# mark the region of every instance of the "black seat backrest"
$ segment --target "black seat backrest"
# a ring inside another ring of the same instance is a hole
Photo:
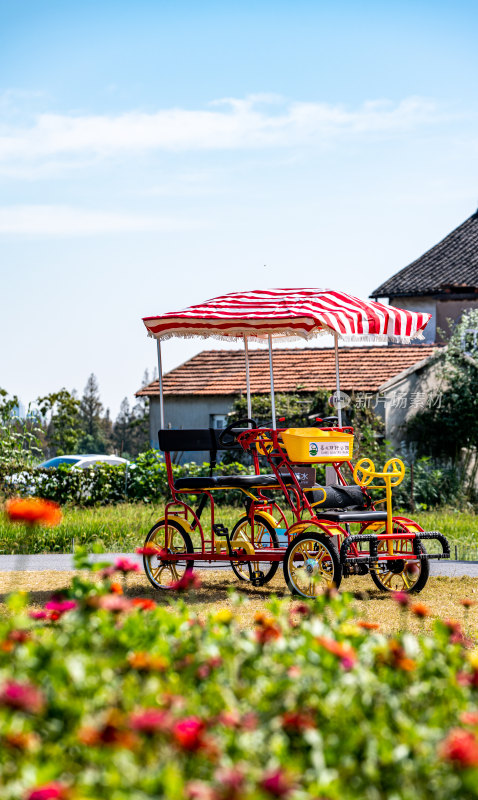
[[[159,430],[158,434],[159,442],[159,447],[162,452],[166,452],[189,451],[193,452],[200,451],[216,451],[216,440],[213,429],[207,429],[184,429],[180,430],[164,429]]]

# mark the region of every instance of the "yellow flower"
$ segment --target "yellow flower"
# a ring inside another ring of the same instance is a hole
[[[232,612],[229,609],[225,608],[220,610],[213,615],[213,621],[225,624],[229,624],[233,618]]]
[[[469,652],[467,656],[469,662],[473,668],[473,669],[478,670],[478,648],[475,648],[475,649]]]
[[[358,626],[354,624],[350,623],[342,623],[339,629],[341,633],[345,636],[359,636],[362,632]]]

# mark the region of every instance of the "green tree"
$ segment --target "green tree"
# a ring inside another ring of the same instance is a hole
[[[81,435],[81,422],[79,413],[80,402],[74,394],[64,388],[37,399],[37,404],[44,421],[46,429],[46,438],[49,456],[75,453],[78,449],[79,440]]]
[[[475,484],[478,471],[477,449],[478,445],[478,310],[471,310],[463,315],[462,319],[454,328],[448,345],[441,357],[441,365],[438,370],[438,383],[435,394],[435,398],[431,398],[430,407],[418,412],[408,423],[406,431],[407,439],[416,443],[419,455],[429,456],[450,461],[461,474],[462,489],[471,500],[476,495]]]
[[[108,446],[108,434],[107,425],[103,416],[103,407],[99,393],[99,388],[96,376],[92,373],[89,377],[82,396],[79,407],[79,414],[82,432],[79,444],[80,450],[85,453],[103,453],[107,452]]]
[[[37,415],[29,410],[25,418],[20,417],[18,397],[14,395],[10,396],[6,390],[0,388],[0,465],[8,470],[23,466],[31,465],[42,454],[40,438],[43,432],[40,427]]]

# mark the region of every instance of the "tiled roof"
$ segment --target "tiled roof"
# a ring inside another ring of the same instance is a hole
[[[478,211],[469,218],[441,241],[419,258],[393,276],[371,293],[372,298],[440,294],[466,294],[478,292]]]
[[[240,350],[208,350],[200,353],[165,375],[163,379],[164,394],[169,396],[218,395],[236,395],[246,391],[244,351]],[[399,373],[428,357],[436,350],[437,346],[421,344],[339,348],[339,359],[341,388],[345,391],[375,391],[384,383]],[[273,359],[275,392],[297,391],[312,392],[320,388],[335,390],[335,354],[333,348],[304,348],[300,349],[273,349]],[[268,350],[252,349],[249,353],[251,392],[256,393],[268,393],[270,389]],[[137,391],[136,396],[159,396],[158,380]]]

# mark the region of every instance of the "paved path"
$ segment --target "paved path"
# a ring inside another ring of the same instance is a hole
[[[47,570],[70,571],[74,569],[73,558],[72,554],[41,554],[37,555],[0,555],[0,572],[13,571],[38,571]],[[431,561],[431,575],[456,577],[467,576],[478,578],[478,562],[442,560],[444,561]],[[110,554],[90,555],[90,562],[114,561],[117,557],[126,557],[142,566],[142,557],[133,553],[108,553]],[[212,567],[216,569],[228,568],[228,564],[224,562],[210,564],[210,562],[196,561],[195,565],[198,569]]]

